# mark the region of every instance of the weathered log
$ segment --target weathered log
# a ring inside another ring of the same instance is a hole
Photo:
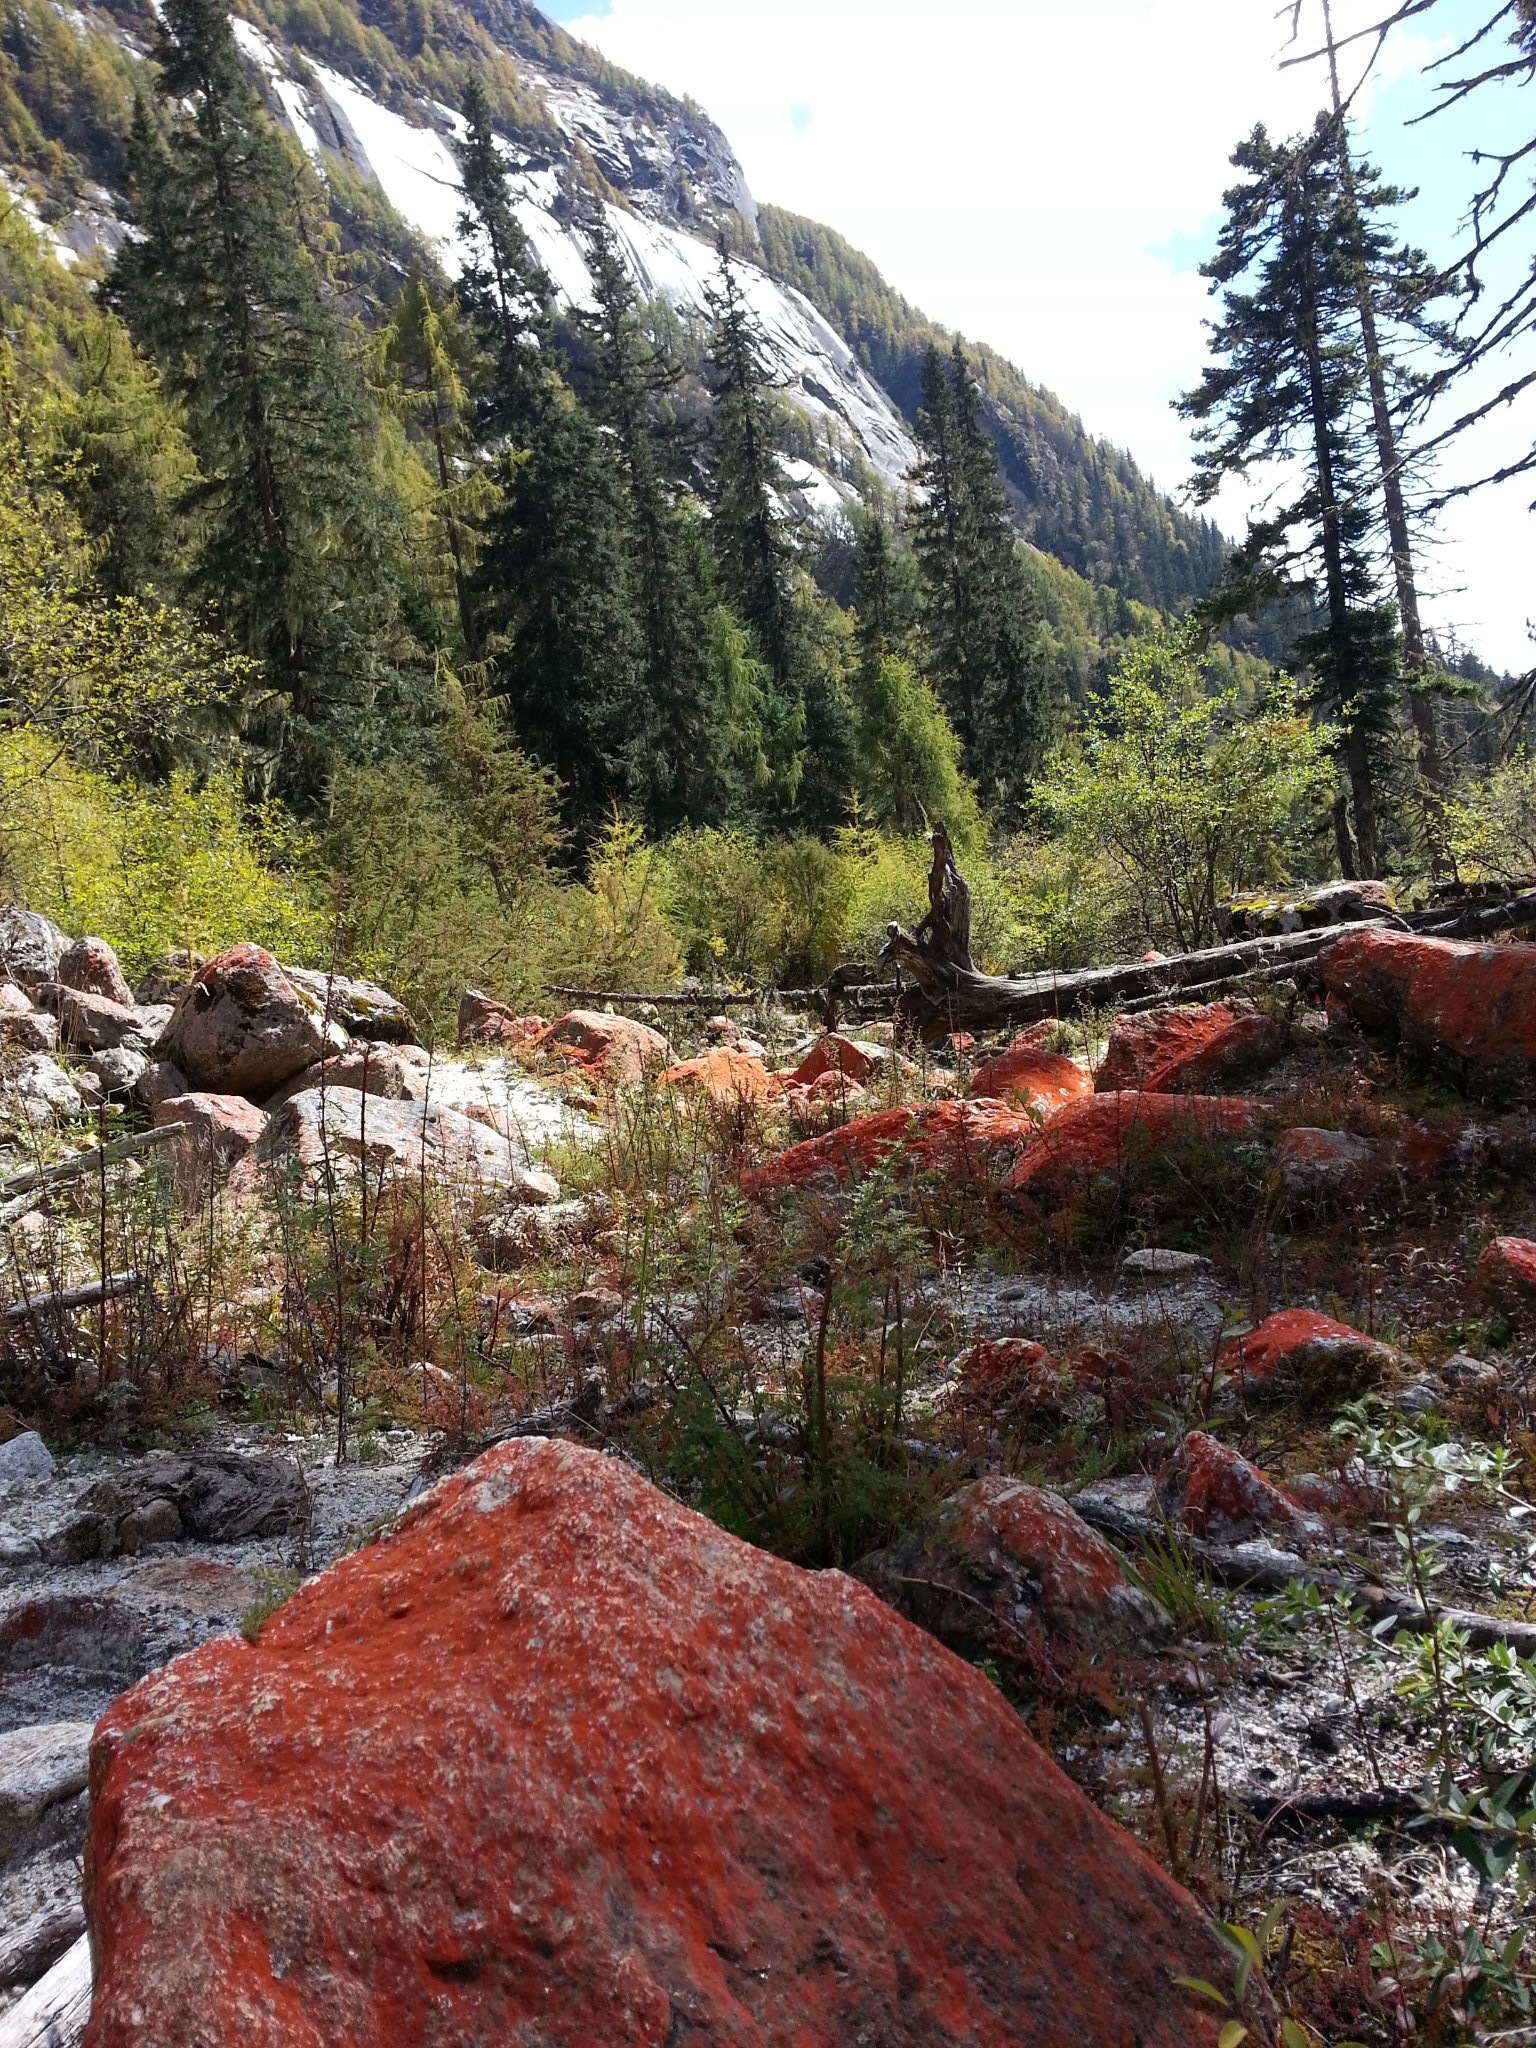
[[[13,1325],[30,1320],[35,1321],[45,1314],[58,1314],[96,1306],[106,1299],[134,1291],[145,1283],[146,1274],[141,1270],[131,1270],[70,1288],[26,1297],[22,1300],[0,1306],[0,1324]]]
[[[1175,1001],[1185,990],[1198,989],[1202,996],[1228,989],[1254,977],[1273,978],[1317,957],[1338,939],[1366,928],[1359,921],[1209,949],[1156,961],[1011,977],[968,973],[935,956],[900,926],[891,926],[879,961],[893,961],[908,969],[915,985],[897,1000],[897,1028],[934,1046],[951,1033],[1013,1029],[1047,1019],[1121,1008],[1129,1001],[1148,998]]]
[[[185,1122],[174,1122],[137,1134],[133,1134],[78,1154],[47,1167],[28,1169],[0,1181],[0,1222],[10,1221],[33,1205],[44,1192],[173,1141],[190,1128]]]
[[[0,1986],[27,1985],[35,1982],[74,1944],[85,1928],[83,1909],[76,1899],[61,1904],[49,1905],[33,1915],[22,1927],[0,1940]]]
[[[77,2048],[89,2019],[92,1997],[92,1964],[88,1934],[81,1937],[0,2021],[0,2048]]]

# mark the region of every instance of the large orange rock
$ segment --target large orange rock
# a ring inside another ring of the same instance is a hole
[[[779,1092],[781,1084],[769,1074],[763,1060],[726,1048],[715,1048],[698,1057],[671,1065],[659,1076],[659,1088],[697,1089],[713,1105],[731,1110],[765,1104]]]
[[[1387,1032],[1425,1055],[1452,1057],[1474,1068],[1518,1073],[1536,1062],[1536,945],[1483,946],[1369,929],[1339,941],[1322,956],[1319,968],[1332,1003],[1368,1031]]]
[[[783,1189],[833,1183],[868,1171],[899,1149],[915,1169],[940,1171],[958,1178],[988,1176],[1005,1156],[1027,1142],[1040,1127],[1030,1116],[990,1099],[981,1101],[937,1102],[918,1110],[895,1108],[854,1118],[837,1129],[791,1147],[763,1167],[743,1176],[742,1187],[752,1198]]]
[[[555,1441],[500,1446],[436,1489],[391,1533],[303,1588],[260,1632],[205,1644],[125,1694],[99,1724],[91,1750],[87,1909],[98,1970],[88,2048],[459,2048],[524,2043],[560,2048],[699,2042],[742,2048],[881,2041],[889,2048],[1212,2048],[1218,2021],[1179,1978],[1224,1976],[1207,1915],[1058,1771],[996,1688],[839,1573],[808,1574],[729,1537],[617,1461]]]
[[[884,1048],[862,1044],[837,1033],[826,1033],[806,1054],[789,1077],[797,1084],[808,1085],[830,1073],[839,1074],[848,1081],[862,1085],[875,1073],[885,1058]]]
[[[1008,1050],[977,1067],[970,1088],[972,1098],[1024,1098],[1043,1115],[1048,1115],[1077,1099],[1093,1092],[1093,1082],[1083,1069],[1065,1056],[1049,1053],[1031,1044],[1015,1042]]]
[[[578,1010],[567,1014],[550,1027],[541,1044],[558,1052],[600,1080],[616,1085],[628,1085],[639,1081],[646,1071],[664,1067],[671,1052],[664,1035],[636,1020],[615,1014]]]
[[[1070,1104],[1031,1137],[1012,1175],[1014,1189],[1053,1198],[1100,1176],[1120,1173],[1170,1145],[1227,1144],[1253,1135],[1257,1125],[1257,1105],[1242,1098],[1160,1094],[1135,1091],[1094,1095]]]
[[[1102,1093],[1140,1089],[1150,1092],[1206,1092],[1245,1073],[1271,1066],[1280,1053],[1280,1033],[1274,1021],[1253,1009],[1220,1003],[1201,1007],[1173,1007],[1118,1017],[1113,1025],[1104,1058],[1097,1072],[1096,1087]]]

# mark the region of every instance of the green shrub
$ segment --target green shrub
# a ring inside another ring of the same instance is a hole
[[[109,940],[131,976],[165,953],[182,945],[207,954],[242,940],[255,941],[290,959],[315,958],[324,948],[326,921],[299,873],[305,842],[276,806],[248,809],[233,771],[218,772],[200,783],[178,770],[165,785],[122,783],[72,762],[38,731],[24,728],[0,733],[0,887],[7,896],[42,911],[71,933],[89,932]]]

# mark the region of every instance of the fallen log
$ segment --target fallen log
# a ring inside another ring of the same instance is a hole
[[[92,1997],[92,1967],[89,1937],[83,1933],[54,1965],[0,2021],[0,2048],[77,2048],[89,2020]]]
[[[20,1301],[0,1306],[0,1324],[14,1325],[49,1314],[56,1315],[99,1305],[104,1300],[133,1291],[143,1285],[146,1277],[141,1269],[106,1276],[101,1280],[39,1295],[30,1295]]]
[[[908,969],[915,985],[901,993],[896,1006],[898,1029],[933,1046],[952,1033],[1007,1030],[1054,1018],[1122,1008],[1133,1002],[1179,999],[1197,989],[1203,998],[1256,978],[1275,979],[1314,959],[1341,938],[1387,920],[1373,919],[1216,947],[1152,962],[1135,962],[1081,970],[1002,978],[964,970],[934,956],[900,926],[890,926],[879,964],[893,961]]]
[[[0,1182],[0,1224],[13,1219],[47,1191],[171,1142],[190,1128],[183,1122],[173,1122],[142,1133],[133,1134],[78,1154],[50,1166],[24,1170]]]
[[[7,1987],[35,1983],[75,1942],[85,1929],[83,1909],[76,1899],[64,1903],[47,1906],[36,1913],[19,1929],[0,1940],[0,1984]]]
[[[1501,931],[1536,927],[1536,892],[1447,915],[1446,906],[1409,915],[1404,921],[1417,935],[1450,939],[1469,939],[1493,935]]]

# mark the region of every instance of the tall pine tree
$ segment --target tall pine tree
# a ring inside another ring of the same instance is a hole
[[[470,593],[482,629],[496,693],[505,703],[518,739],[561,780],[563,812],[578,849],[592,841],[608,808],[628,795],[632,737],[640,714],[641,646],[632,594],[623,486],[607,439],[555,368],[551,343],[550,287],[516,218],[510,186],[479,83],[472,79],[464,102],[469,133],[460,153],[469,224],[480,240],[482,257],[466,274],[465,295],[493,365],[480,408],[482,428],[509,441],[493,467],[498,500],[486,523]]]
[[[322,206],[301,157],[268,120],[243,68],[222,0],[165,0],[156,55],[170,132],[163,143],[143,103],[136,108],[130,150],[133,237],[123,243],[110,286],[137,340],[153,355],[182,404],[201,473],[191,495],[199,538],[191,567],[191,592],[212,605],[242,650],[263,658],[283,715],[273,736],[280,776],[291,794],[317,795],[337,743],[356,744],[399,650],[389,551],[396,518],[358,453],[374,445],[369,404],[314,250]]]
[[[934,346],[927,351],[917,435],[922,458],[912,478],[921,491],[912,519],[914,545],[923,580],[923,611],[931,677],[962,742],[964,764],[988,803],[1007,813],[1017,808],[1042,761],[1052,725],[1050,672],[1039,609],[1019,556],[1019,545],[971,365],[957,337],[947,361]]]
[[[718,598],[712,558],[699,524],[680,505],[674,437],[658,430],[658,416],[681,374],[653,348],[640,320],[634,289],[613,232],[601,221],[587,237],[595,309],[582,322],[590,349],[591,403],[597,420],[610,431],[625,487],[632,587],[642,641],[641,718],[632,737],[635,792],[655,833],[686,823],[719,822],[741,803],[728,769],[734,750],[724,742],[720,721],[726,712],[711,625]]]
[[[1246,474],[1256,462],[1291,465],[1300,480],[1264,517],[1255,520],[1229,566],[1218,609],[1257,611],[1301,577],[1322,582],[1322,624],[1295,640],[1291,654],[1316,678],[1319,708],[1339,722],[1350,805],[1334,809],[1339,858],[1345,875],[1378,873],[1381,854],[1377,796],[1380,747],[1397,719],[1398,659],[1395,613],[1380,599],[1371,558],[1370,455],[1366,367],[1358,324],[1359,216],[1345,194],[1337,123],[1321,117],[1311,135],[1279,145],[1257,128],[1232,157],[1245,178],[1225,195],[1226,214],[1216,256],[1203,270],[1222,297],[1222,315],[1212,328],[1213,363],[1181,407],[1196,423],[1198,498],[1209,501],[1226,477]]]

